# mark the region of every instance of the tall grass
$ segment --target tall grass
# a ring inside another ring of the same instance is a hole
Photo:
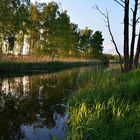
[[[0,58],[0,62],[52,62],[52,59],[52,58],[46,55],[1,55]],[[68,62],[86,62],[84,61],[88,62],[86,61],[91,62],[101,62],[100,60],[94,59],[95,60],[91,59],[82,58],[70,57],[55,57],[53,60],[53,61]]]
[[[103,62],[99,61],[94,61],[96,60],[91,61],[82,59],[66,58],[60,58],[56,60],[52,61],[49,57],[45,56],[12,56],[8,55],[6,56],[1,56],[0,63],[0,74],[13,73],[25,73],[48,72],[54,72],[67,69],[74,68],[82,66],[88,66],[93,65],[91,66],[104,64]]]
[[[80,82],[84,79],[86,80],[86,84],[84,84],[74,96],[70,98],[69,102],[70,110],[70,118],[68,122],[68,126],[69,126],[67,139],[82,140],[136,140],[140,139],[140,77],[140,70],[134,71],[127,74],[122,74],[116,70],[109,71],[98,71],[82,76]]]

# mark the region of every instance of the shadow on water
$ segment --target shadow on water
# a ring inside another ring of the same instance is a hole
[[[18,77],[0,78],[0,140],[47,140],[57,138],[58,140],[62,140],[65,138],[66,126],[66,122],[68,118],[67,98],[70,96],[73,91],[77,89],[78,85],[77,82],[81,74],[85,72],[92,71],[93,67],[87,68],[78,68],[57,73],[49,74],[43,74],[28,76]]]

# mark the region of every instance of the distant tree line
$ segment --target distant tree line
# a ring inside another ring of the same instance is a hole
[[[71,23],[70,18],[66,11],[60,10],[59,6],[56,2],[44,3],[37,3],[33,4],[28,0],[1,0],[0,5],[0,50],[1,54],[8,54],[10,53],[15,54],[15,52],[21,55],[26,51],[29,54],[40,54],[47,55],[53,58],[57,56],[68,57],[66,56],[87,57],[95,58],[102,55],[103,48],[103,44],[104,38],[103,40],[102,32],[98,31],[92,32],[94,31],[88,28],[82,29],[78,29],[78,25]]]

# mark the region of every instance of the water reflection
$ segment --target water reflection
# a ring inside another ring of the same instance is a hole
[[[65,136],[64,134],[66,129],[65,121],[66,122],[68,117],[66,101],[67,97],[71,94],[71,92],[77,88],[77,82],[81,74],[82,73],[89,70],[89,68],[78,68],[80,69],[75,69],[52,74],[47,74],[32,76],[15,77],[0,79],[0,136],[0,140],[47,140],[55,138],[63,140]]]

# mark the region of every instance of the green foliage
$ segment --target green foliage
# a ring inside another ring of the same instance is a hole
[[[90,45],[91,45],[90,42],[91,35],[93,31],[87,28],[85,29],[84,29],[80,31],[79,40],[79,45],[78,43],[79,49],[83,54],[88,55],[90,52],[90,48],[91,50]]]
[[[43,46],[47,48],[43,48],[46,53],[50,55],[53,54],[53,51],[56,55],[57,53],[57,48],[60,46],[58,46],[59,44],[57,40],[57,27],[56,18],[58,15],[59,14],[58,7],[57,3],[53,2],[46,4],[43,9],[42,15],[43,27],[43,35],[42,33],[44,43],[47,45]]]
[[[103,45],[102,47],[104,39],[103,38],[102,33],[100,31],[96,31],[91,37],[90,41],[91,41],[92,54],[94,55],[95,52],[95,54],[102,53],[103,49]]]
[[[34,73],[39,73],[44,72],[42,73],[46,72],[44,73],[56,72],[62,70],[73,68],[88,66],[95,65],[95,62],[83,62],[77,61],[73,62],[53,61],[54,62],[48,61],[34,60],[31,61],[32,57],[31,59],[31,56],[29,60],[19,60],[21,61],[16,60],[16,59],[11,62],[11,60],[10,59],[5,61],[1,60],[0,65],[0,72],[1,76],[5,76],[5,75],[10,73],[11,74],[22,74],[29,73],[27,74]],[[38,57],[37,57],[38,59],[40,58]]]
[[[0,16],[0,32],[3,39],[4,40],[8,43],[8,47],[10,51],[13,51],[13,49],[15,45],[15,35],[20,31],[21,21],[23,21],[23,19],[21,20],[20,18],[23,16],[24,18],[23,14],[19,16],[19,13],[21,13],[21,8],[22,10],[24,6],[25,7],[28,3],[28,1],[26,0],[1,0],[0,5],[0,11],[1,15]],[[26,13],[24,12],[26,11],[22,12],[22,13]]]
[[[91,29],[86,28],[80,30],[76,24],[70,22],[70,18],[66,10],[63,11],[59,9],[59,5],[55,2],[43,3],[34,3],[36,4],[31,3],[27,0],[19,0],[15,1],[11,0],[7,1],[8,0],[3,0],[0,4],[0,12],[2,16],[0,16],[0,33],[2,40],[2,42],[6,42],[6,46],[5,43],[1,43],[2,48],[6,49],[8,45],[7,53],[15,51],[19,54],[23,54],[23,50],[25,46],[28,50],[30,54],[46,54],[53,58],[57,56],[62,57],[78,57],[95,58],[99,58],[99,56],[102,56],[103,46],[102,47],[103,39],[102,34],[99,30],[94,33]]]
[[[104,40],[101,32],[100,31],[96,31],[94,34],[93,31],[90,29],[86,28],[82,30],[81,29],[79,37],[79,41],[78,45],[79,49],[83,55],[87,56],[91,56],[95,58],[96,58],[100,55],[102,54],[103,48],[103,42]]]
[[[107,58],[108,60],[116,62],[119,62],[119,56],[117,55],[108,54],[104,54]],[[123,58],[122,57],[122,59],[123,59]]]
[[[29,48],[29,53],[31,54],[35,48],[36,44],[40,39],[40,35],[41,25],[40,26],[41,19],[41,15],[38,9],[37,10],[37,5],[31,4],[29,10],[29,14],[30,12],[28,19],[29,17],[29,22],[27,26],[28,32],[28,43],[30,47]]]
[[[139,123],[140,115],[140,111],[139,109],[140,105],[139,100],[140,102],[140,91],[139,86],[140,82],[139,77],[140,73],[139,69],[138,71],[131,72],[127,74],[120,74],[120,71],[116,70],[110,71],[99,71],[88,74],[85,74],[84,79],[86,79],[86,84],[76,93],[74,97],[69,100],[70,108],[70,118],[68,123],[69,127],[68,139],[71,139],[71,137],[76,137],[76,139],[83,140],[81,139],[88,140],[96,139],[100,140],[104,139],[108,140],[113,139],[117,140],[134,139],[140,139],[140,121]]]

